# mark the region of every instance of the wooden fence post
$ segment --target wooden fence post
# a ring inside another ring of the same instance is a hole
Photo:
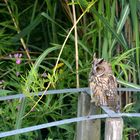
[[[100,140],[100,131],[101,123],[100,119],[95,119],[97,120],[90,120],[79,122],[77,124],[77,133],[76,140]],[[78,102],[78,117],[82,116],[93,115],[97,114],[98,111],[99,113],[99,109],[93,104],[95,103],[91,103],[90,100],[91,100],[89,95],[86,93],[82,93],[79,95]]]
[[[123,119],[121,118],[106,118],[105,129],[105,140],[122,140],[123,126]]]

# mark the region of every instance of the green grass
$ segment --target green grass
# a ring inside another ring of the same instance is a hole
[[[30,96],[30,92],[37,92],[52,89],[57,89],[72,88],[77,86],[84,87],[88,86],[88,74],[91,67],[92,56],[95,52],[98,57],[102,57],[111,63],[115,76],[118,78],[119,86],[128,87],[140,88],[140,53],[139,18],[140,13],[139,8],[140,3],[138,0],[120,1],[105,1],[101,0],[93,1],[82,0],[72,1],[67,1],[63,0],[60,2],[56,0],[53,1],[49,0],[42,1],[36,0],[33,2],[29,0],[23,3],[17,0],[4,0],[0,2],[0,14],[1,18],[0,25],[0,57],[1,61],[0,74],[0,88],[5,90],[0,90],[0,96],[23,92],[28,98],[20,100],[5,101],[1,102],[0,114],[1,112],[0,123],[3,125],[0,131],[6,131],[11,130],[14,128],[19,128],[51,121],[60,120],[70,117],[76,116],[77,96],[73,94],[67,95],[43,96],[39,98]],[[74,139],[75,135],[75,125],[66,125],[55,128],[45,129],[45,134],[42,130],[25,134],[15,136],[7,138],[8,139],[22,140],[23,139],[43,139],[47,138],[54,139]],[[127,139],[134,133],[136,134],[135,139],[138,138],[140,128],[136,125],[139,120],[133,119],[131,121],[127,120],[125,123],[124,138]],[[134,103],[134,107],[133,109],[139,112],[139,107],[138,103],[140,100],[139,95],[132,93],[129,102],[127,101],[128,97],[125,93],[122,97],[126,102],[128,104]],[[21,64],[16,64],[16,59],[13,54],[22,53]],[[77,18],[74,21],[73,16],[74,11]],[[74,3],[75,10],[72,10],[72,6]],[[77,33],[77,37],[75,36],[74,29]],[[41,76],[45,73],[45,77]],[[35,116],[35,120],[31,119]],[[127,128],[129,124],[130,129]]]

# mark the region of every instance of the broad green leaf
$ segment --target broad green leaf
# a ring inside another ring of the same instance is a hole
[[[125,24],[126,20],[128,18],[129,12],[130,12],[129,5],[127,4],[121,13],[121,17],[117,25],[117,29],[116,32],[117,34],[120,34]],[[116,40],[116,38],[113,40],[111,47],[110,47],[110,52],[109,54],[111,58],[111,52],[112,52],[112,50],[117,40]],[[125,46],[127,46],[126,42],[122,39],[122,41],[124,42]],[[120,36],[120,38],[123,38]],[[125,48],[126,48],[126,47]]]
[[[122,80],[118,79],[117,78],[117,82],[127,87],[132,87],[133,88],[140,89],[140,85],[139,85]]]
[[[140,43],[139,38],[140,40],[139,26],[137,12],[137,8],[138,0],[129,0],[130,8],[131,12],[131,16],[132,20],[133,28],[134,29],[133,32],[135,39],[134,37],[135,43],[136,48],[140,48]],[[140,49],[137,49],[136,52],[136,61],[138,70],[140,73]],[[139,77],[140,79],[140,76]]]
[[[55,50],[60,49],[60,47],[52,47],[47,49],[39,56],[34,65],[34,69],[37,70],[38,69],[40,64],[45,58],[49,53]]]
[[[41,24],[39,23],[43,20],[42,19],[41,15],[38,15],[36,19],[33,21],[32,22],[31,24],[30,24],[25,28],[21,31],[20,32],[20,33],[14,36],[14,37],[10,40],[15,42],[19,40],[21,39],[19,38],[22,38],[29,34],[34,28],[35,30],[35,27],[39,24]]]
[[[0,90],[0,96],[6,96],[6,95],[14,92],[15,91],[5,90]]]

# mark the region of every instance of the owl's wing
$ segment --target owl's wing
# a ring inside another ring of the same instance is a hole
[[[118,105],[118,98],[119,100],[117,93],[117,82],[115,77],[113,76],[115,75],[109,75],[108,80],[108,90],[105,91],[106,96],[107,100],[107,102],[108,106],[112,107],[115,111]]]

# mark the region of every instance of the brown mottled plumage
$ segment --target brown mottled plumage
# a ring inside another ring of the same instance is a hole
[[[118,109],[118,103],[117,86],[117,82],[115,76],[113,74],[111,66],[108,62],[103,59],[97,59],[94,55],[93,59],[91,71],[89,77],[89,84],[91,92],[91,102],[96,102],[94,103],[98,106],[107,106],[111,107],[114,111],[117,111]]]

